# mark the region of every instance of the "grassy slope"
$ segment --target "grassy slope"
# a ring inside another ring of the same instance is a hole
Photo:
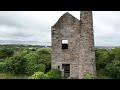
[[[0,79],[26,79],[30,76],[21,75],[17,76],[12,74],[4,73],[0,73]]]

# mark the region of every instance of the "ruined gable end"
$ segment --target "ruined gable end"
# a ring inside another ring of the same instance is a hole
[[[55,28],[55,27],[58,28],[63,28],[63,26],[68,25],[66,26],[70,25],[69,26],[74,24],[75,22],[76,24],[76,20],[79,24],[79,20],[77,18],[70,14],[70,13],[67,12],[63,14],[58,20],[52,27]]]

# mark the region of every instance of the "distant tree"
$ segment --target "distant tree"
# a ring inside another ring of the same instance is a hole
[[[19,51],[15,51],[14,56],[16,56],[21,55],[23,57],[27,55],[29,53],[31,53],[27,50],[25,49],[21,51],[17,50]]]
[[[12,49],[11,49],[4,48],[0,49],[0,59],[5,59],[5,58],[13,56],[14,52]]]
[[[97,49],[96,52],[96,61],[97,69],[104,69],[106,65],[112,61],[112,59],[111,59],[109,51],[104,49]]]
[[[37,49],[37,52],[40,54],[51,54],[51,48],[41,48]]]
[[[97,49],[96,52],[96,62],[97,70],[99,71],[101,69],[107,74],[105,75],[111,76],[113,78],[119,79],[118,78],[120,79],[120,48],[116,47],[118,48],[112,49],[107,49],[109,50],[103,49]]]
[[[116,46],[116,48],[112,50],[114,56],[114,60],[120,60],[120,48],[117,48]]]
[[[112,61],[112,63],[106,65],[108,66],[105,67],[106,69],[109,73],[109,76],[110,74],[113,78],[120,79],[120,60],[116,60]]]

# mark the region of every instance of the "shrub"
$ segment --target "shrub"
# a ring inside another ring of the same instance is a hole
[[[112,62],[113,58],[112,59],[112,54],[109,50],[103,49],[97,49],[96,52],[96,64],[97,70],[102,69],[104,69],[107,64]]]
[[[45,70],[45,65],[43,64],[29,64],[28,66],[27,64],[26,73],[30,75],[34,73],[35,72],[39,72],[37,71],[44,72]]]
[[[88,73],[86,73],[85,78],[86,79],[91,79],[91,75]]]
[[[28,78],[29,79],[49,79],[48,75],[43,73],[44,72],[35,72],[33,75]]]
[[[44,64],[46,68],[46,71],[49,71],[51,68],[51,55],[41,55],[43,54],[39,55],[39,58],[38,63],[40,64]]]
[[[27,71],[25,71],[26,65],[26,59],[23,57],[19,56],[15,56],[15,57],[8,58],[5,63],[5,72],[9,72],[15,74],[23,74]]]
[[[38,64],[38,61],[39,57],[37,53],[29,53],[25,56],[24,56],[27,60],[28,63]]]
[[[4,68],[5,64],[4,62],[0,62],[0,72],[3,73],[4,72]]]
[[[58,70],[60,69],[52,69],[47,73],[51,80],[52,79],[61,79],[62,78],[61,75],[61,71]]]

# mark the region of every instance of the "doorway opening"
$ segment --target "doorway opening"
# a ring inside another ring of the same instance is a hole
[[[70,77],[70,64],[62,64],[62,68],[64,69],[64,78],[66,78]]]

